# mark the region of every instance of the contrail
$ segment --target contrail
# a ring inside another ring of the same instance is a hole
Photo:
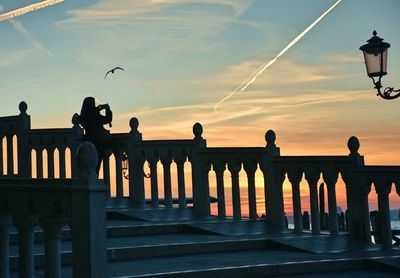
[[[7,12],[3,14],[0,14],[0,21],[3,21],[11,19],[25,14],[30,12],[44,8],[50,6],[63,2],[65,1],[63,0],[46,0],[41,2],[32,4],[18,9]]]
[[[265,71],[269,67],[276,62],[277,59],[281,56],[295,44],[314,27],[332,10],[343,0],[338,0],[328,9],[319,17],[303,31],[296,37],[271,60],[263,65],[249,76],[243,83],[234,90],[215,105],[214,109],[217,114],[217,109],[219,105],[233,96],[237,92],[242,92],[257,79],[257,77]]]

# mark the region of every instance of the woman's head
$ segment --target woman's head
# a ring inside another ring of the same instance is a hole
[[[96,106],[95,105],[95,98],[93,97],[86,97],[83,102],[81,112],[81,114],[84,114],[95,110]]]

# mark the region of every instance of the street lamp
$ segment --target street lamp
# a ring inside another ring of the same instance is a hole
[[[392,87],[388,87],[381,91],[382,86],[381,83],[381,78],[387,74],[387,55],[390,44],[382,41],[384,40],[377,36],[377,32],[373,30],[373,36],[369,39],[367,44],[363,45],[359,48],[363,52],[368,76],[372,79],[379,96],[385,99],[394,99],[400,97],[400,89],[396,90]],[[379,78],[376,82],[375,78]]]

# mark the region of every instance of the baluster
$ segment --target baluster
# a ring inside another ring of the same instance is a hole
[[[110,184],[111,184],[110,180],[110,158],[111,152],[107,152],[104,154],[103,161],[103,176],[104,182],[106,186],[108,189],[108,196],[111,197],[111,193]],[[123,197],[123,192],[116,192],[116,198],[118,198]],[[118,186],[116,189],[117,190]]]
[[[379,176],[374,178],[373,180],[378,197],[378,207],[380,227],[377,228],[380,233],[381,237],[382,245],[387,247],[392,245],[392,236],[390,216],[389,197],[391,190],[391,181],[387,177],[383,176]]]
[[[158,183],[158,177],[157,164],[159,160],[158,154],[156,152],[153,157],[148,158],[148,161],[150,165],[150,169],[151,189],[151,203],[152,207],[158,207],[159,205]]]
[[[44,148],[40,147],[36,149],[36,162],[37,174],[37,178],[43,178],[43,149]]]
[[[33,251],[34,239],[34,228],[37,224],[37,218],[32,216],[28,217],[14,217],[14,223],[18,231],[19,247],[19,265],[20,277],[29,278],[29,277],[34,278],[34,255]]]
[[[300,187],[300,183],[302,176],[302,171],[299,169],[290,169],[288,172],[288,178],[291,183],[292,187],[293,210],[294,216],[294,227],[296,232],[302,232],[303,230],[302,219],[301,204]]]
[[[39,222],[44,231],[45,257],[45,269],[46,277],[61,277],[61,258],[60,247],[61,231],[65,223],[62,217],[47,217],[45,218],[41,218]]]
[[[4,175],[5,173],[4,174],[3,158],[3,136],[0,136],[0,175]]]
[[[256,197],[255,182],[255,172],[257,169],[257,162],[253,160],[249,160],[251,161],[245,161],[243,166],[245,171],[247,175],[248,183],[248,193],[249,209],[249,213],[250,219],[254,220],[255,219],[257,218]]]
[[[226,162],[222,160],[216,161],[218,162],[213,163],[213,168],[216,174],[217,190],[218,211],[218,216],[221,217],[226,217],[225,201],[224,186],[224,172],[226,168]]]
[[[13,175],[14,173],[14,165],[13,161],[14,157],[13,148],[13,142],[12,140],[13,136],[12,134],[10,135],[6,135],[7,140],[7,175]]]
[[[307,181],[309,185],[310,195],[310,200],[312,228],[312,233],[315,234],[319,234],[320,232],[320,219],[318,203],[318,181],[320,176],[320,172],[318,170],[312,169],[307,169],[305,172],[305,178]]]
[[[55,148],[56,147],[52,146],[47,149],[48,163],[47,167],[48,173],[48,178],[50,179],[54,179],[55,174],[54,171],[54,154]]]
[[[338,177],[338,173],[335,169],[330,169],[326,170],[326,168],[323,172],[323,178],[327,186],[328,193],[328,197],[329,219],[329,229],[331,234],[335,235],[339,234],[339,230],[337,214],[337,209],[336,196],[335,187]]]
[[[171,180],[171,171],[170,166],[171,168],[172,159],[170,155],[161,158],[161,162],[163,166],[164,186],[164,202],[166,207],[172,207],[172,199]]]
[[[174,160],[177,166],[178,187],[179,208],[186,208],[187,205],[186,200],[185,183],[184,168],[184,164],[186,161],[186,155],[184,154],[182,155],[174,158]]]
[[[61,180],[66,178],[66,146],[63,146],[59,148],[59,170]]]
[[[9,231],[11,224],[11,217],[8,215],[0,215],[0,277],[7,278],[9,277],[9,249],[10,245],[9,236]]]
[[[123,196],[123,186],[122,167],[122,153],[123,153],[122,149],[118,148],[114,153],[115,158],[116,174],[116,190],[117,198],[122,198]],[[131,175],[131,172],[128,173]],[[103,164],[103,168],[104,170],[104,166]],[[130,195],[132,194],[130,191]]]
[[[237,160],[236,161],[232,161],[228,162],[228,168],[231,173],[232,185],[232,195],[233,213],[233,217],[236,219],[241,219],[241,209],[240,194],[239,173],[239,172],[241,168],[241,162]]]

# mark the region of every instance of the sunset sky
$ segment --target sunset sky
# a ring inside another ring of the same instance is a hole
[[[333,0],[134,0],[66,0],[60,3],[0,21],[0,81],[1,115],[17,114],[19,101],[26,100],[33,127],[69,127],[72,114],[80,111],[83,98],[90,95],[97,97],[102,103],[109,103],[114,113],[112,132],[127,132],[129,119],[134,116],[138,118],[144,139],[192,138],[192,124],[201,122],[209,146],[265,146],[264,135],[269,128],[277,133],[277,143],[283,155],[330,154],[347,155],[347,139],[354,134],[361,142],[360,153],[364,155],[367,164],[400,164],[400,100],[387,101],[377,97],[371,81],[366,74],[360,47],[371,37],[373,29],[392,46],[389,50],[388,74],[383,80],[384,86],[400,87],[400,0],[343,0],[311,30],[256,79],[245,91],[236,93],[214,111],[215,105],[244,82],[253,72],[272,59],[290,42],[337,1]],[[1,9],[3,14],[41,1],[0,0]],[[104,80],[105,73],[116,65],[126,69],[110,75]]]

